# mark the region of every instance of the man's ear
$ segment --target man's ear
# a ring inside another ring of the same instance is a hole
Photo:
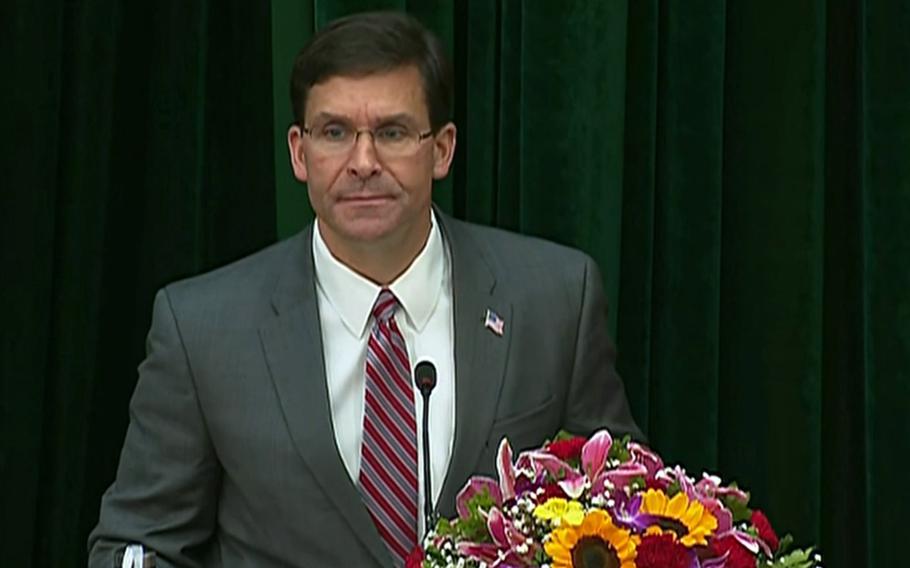
[[[287,140],[292,168],[294,175],[300,182],[307,182],[307,169],[305,157],[304,140],[304,134],[301,128],[297,123],[290,126],[287,135]]]
[[[434,179],[442,179],[447,175],[451,165],[456,145],[456,128],[454,124],[449,122],[439,130],[439,131],[434,137],[434,158],[433,175]]]

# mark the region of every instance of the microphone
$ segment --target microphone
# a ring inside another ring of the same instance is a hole
[[[425,531],[431,530],[435,523],[435,517],[431,487],[431,477],[429,442],[429,401],[430,395],[437,382],[436,368],[432,362],[424,360],[417,364],[414,371],[415,384],[421,394],[423,401],[422,423],[423,427],[423,455],[425,504],[424,502]]]

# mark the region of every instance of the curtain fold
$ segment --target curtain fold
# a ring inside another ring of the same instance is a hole
[[[650,188],[637,187],[632,179],[626,178],[624,193],[647,191],[653,195],[651,232],[634,236],[635,241],[625,243],[620,271],[645,271],[651,275],[651,293],[642,300],[650,306],[648,429],[661,442],[665,459],[678,460],[685,456],[689,467],[697,471],[718,466],[717,440],[705,433],[717,432],[720,408],[726,401],[719,400],[719,349],[723,197],[725,41],[725,9],[722,1],[712,0],[700,2],[669,2],[653,8],[652,41],[656,47],[656,82],[645,79],[656,116],[652,167],[654,183]],[[687,416],[687,420],[666,420],[671,416],[680,416],[680,402],[692,404],[696,392],[701,411]],[[634,250],[639,240],[648,239],[654,256],[639,260]],[[639,319],[632,306],[628,318]],[[629,131],[637,126],[627,122]]]
[[[862,400],[864,404],[866,532],[870,553],[870,566],[886,566],[905,562],[890,534],[900,521],[900,504],[910,502],[910,486],[902,480],[910,451],[910,282],[910,233],[907,228],[910,221],[910,86],[910,36],[907,32],[910,21],[910,6],[902,2],[876,2],[869,0],[860,4],[859,23],[860,118],[858,160],[861,185],[861,226],[856,236],[861,244],[862,306],[845,306],[845,310],[861,312],[862,367],[859,371],[865,382]]]
[[[275,239],[274,148],[272,144],[270,13],[267,6],[238,2],[207,3],[159,2],[152,6],[98,0],[94,2],[6,2],[3,7],[0,57],[6,74],[2,94],[2,228],[3,250],[2,305],[5,325],[0,333],[0,444],[0,566],[84,566],[87,533],[97,520],[100,496],[112,480],[128,418],[128,400],[134,387],[155,289],[172,280],[209,269],[264,246]]]
[[[728,4],[727,77],[725,92],[724,194],[721,279],[720,382],[720,463],[722,470],[745,483],[756,493],[756,503],[769,510],[786,531],[804,534],[804,538],[818,538],[819,504],[821,382],[824,161],[824,71],[825,7],[817,2],[793,6]]]

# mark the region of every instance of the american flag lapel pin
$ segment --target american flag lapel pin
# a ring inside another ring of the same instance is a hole
[[[502,337],[504,333],[505,322],[494,310],[487,308],[484,320],[484,326],[500,337]]]

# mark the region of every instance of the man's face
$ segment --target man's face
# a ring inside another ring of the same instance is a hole
[[[375,243],[396,246],[406,246],[426,237],[429,226],[432,180],[443,178],[448,172],[455,146],[455,127],[450,123],[434,135],[415,143],[410,151],[402,155],[390,156],[377,147],[367,130],[394,128],[398,125],[416,133],[427,133],[431,128],[420,74],[416,67],[408,66],[391,71],[358,77],[335,76],[312,87],[308,94],[305,124],[292,126],[287,135],[295,177],[308,184],[309,199],[320,223],[320,229],[329,246],[349,247]],[[343,152],[329,151],[311,136],[304,133],[301,126],[335,134],[336,124],[349,131],[361,131],[350,149]]]

